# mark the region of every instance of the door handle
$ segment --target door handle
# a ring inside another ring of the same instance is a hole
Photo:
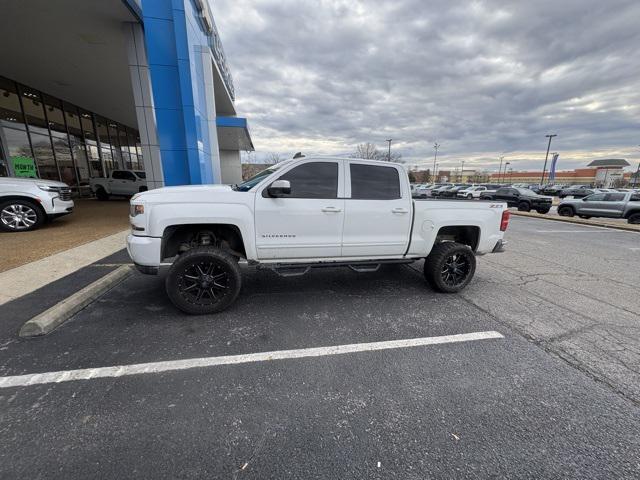
[[[323,212],[334,213],[338,213],[342,211],[342,210],[336,207],[334,207],[328,206],[330,207],[325,207],[320,210]]]
[[[393,210],[392,208],[392,213],[403,214],[409,213],[408,212],[408,210],[403,208],[394,208]]]

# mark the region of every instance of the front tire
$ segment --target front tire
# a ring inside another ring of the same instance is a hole
[[[425,260],[424,271],[425,278],[430,286],[437,291],[445,293],[455,293],[465,288],[474,276],[476,265],[476,259],[472,250],[466,245],[454,242],[445,242],[435,245],[430,253]]]
[[[41,207],[28,200],[17,199],[15,200],[8,200],[0,203],[0,230],[8,232],[30,231],[39,228],[47,218]]]
[[[241,273],[236,259],[228,253],[216,247],[195,247],[179,256],[173,264],[167,276],[165,283],[167,295],[176,307],[186,313],[197,315],[216,313],[226,309],[236,300],[241,288]]]
[[[95,194],[98,200],[101,201],[106,201],[109,199],[109,195],[104,188],[100,187],[96,190]]]
[[[558,215],[561,216],[572,217],[576,214],[575,213],[573,208],[569,206],[561,206],[558,210]]]
[[[468,194],[467,197],[468,200],[472,200],[473,199],[473,195],[472,194]]]

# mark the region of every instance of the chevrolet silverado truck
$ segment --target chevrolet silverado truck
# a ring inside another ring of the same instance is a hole
[[[105,178],[102,177],[90,179],[90,186],[92,191],[96,196],[98,200],[106,201],[112,196],[132,196],[137,193],[147,190],[145,171],[129,170],[114,170]]]
[[[74,203],[71,197],[71,190],[69,186],[62,182],[32,178],[0,177],[0,231],[11,232],[29,231],[37,228],[46,222],[73,212]]]
[[[461,290],[471,281],[476,269],[476,255],[501,251],[505,243],[503,237],[509,221],[509,211],[503,202],[468,202],[412,199],[408,177],[402,165],[387,162],[355,159],[318,157],[287,160],[270,167],[239,185],[197,185],[160,188],[137,194],[130,201],[131,234],[127,238],[128,253],[139,270],[148,274],[157,274],[161,266],[170,266],[165,281],[167,294],[176,307],[189,314],[203,314],[221,311],[233,303],[241,289],[241,263],[272,269],[282,275],[300,275],[316,267],[346,266],[358,272],[374,271],[386,263],[405,264],[425,259],[424,272],[426,280],[436,291],[453,293]]]

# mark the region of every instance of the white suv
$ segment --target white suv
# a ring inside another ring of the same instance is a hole
[[[9,232],[33,230],[42,225],[45,221],[69,214],[73,211],[74,203],[71,199],[71,191],[68,185],[62,182],[28,178],[0,177],[0,230]]]

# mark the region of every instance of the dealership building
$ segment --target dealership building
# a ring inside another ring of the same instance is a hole
[[[115,169],[144,170],[149,188],[171,185],[239,182],[242,176],[240,152],[254,150],[246,119],[236,116],[233,82],[208,0],[21,0],[3,3],[0,25],[0,176],[28,176],[65,181],[78,194],[88,194],[89,178],[105,176]]]

